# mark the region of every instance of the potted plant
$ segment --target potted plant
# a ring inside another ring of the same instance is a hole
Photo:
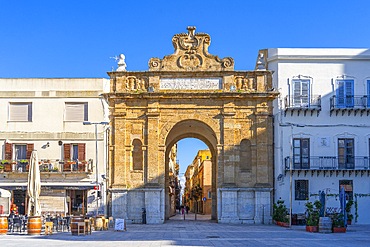
[[[289,227],[288,221],[289,223],[288,212],[283,200],[278,200],[277,203],[274,203],[273,208],[273,219],[276,223],[278,225],[287,227],[288,225]]]
[[[307,217],[306,222],[306,231],[311,232],[318,232],[319,218],[319,211],[321,207],[321,205],[320,201],[316,200],[314,203],[310,202],[308,202],[305,204],[306,208],[306,213]]]
[[[353,218],[353,214],[351,214],[351,208],[354,203],[353,200],[349,200],[346,205],[345,209],[347,214],[347,225],[351,225]]]
[[[1,160],[1,164],[3,165],[5,173],[6,172],[11,172],[12,170],[12,166],[9,160]]]
[[[333,215],[332,222],[332,229],[333,233],[344,233],[346,232],[346,228],[344,222],[344,215],[341,213],[337,213]]]
[[[4,171],[4,165],[0,165],[0,173],[3,173]]]

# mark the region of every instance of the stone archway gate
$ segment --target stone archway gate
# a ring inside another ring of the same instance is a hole
[[[271,221],[273,178],[273,133],[272,102],[278,95],[272,88],[272,72],[264,69],[262,60],[257,71],[234,71],[234,60],[228,57],[222,59],[207,52],[210,42],[210,35],[203,33],[195,33],[195,27],[188,27],[188,33],[175,34],[171,41],[175,49],[174,53],[163,58],[152,58],[149,62],[149,71],[138,72],[124,71],[109,72],[110,80],[110,93],[104,95],[110,106],[111,130],[109,148],[109,176],[108,185],[111,208],[113,217],[126,219],[128,223],[142,223],[142,208],[146,209],[147,223],[163,223],[168,217],[166,206],[168,176],[166,174],[166,152],[175,142],[185,137],[196,137],[204,141],[209,147],[213,156],[213,182],[212,197],[214,201],[212,217],[223,223],[267,223]]]

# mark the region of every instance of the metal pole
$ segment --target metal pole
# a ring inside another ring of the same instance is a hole
[[[99,206],[99,201],[98,192],[100,189],[99,179],[98,172],[98,142],[97,129],[97,125],[95,122],[95,142],[96,156],[95,167],[96,179],[96,183],[99,187],[98,186],[98,191],[96,191],[96,216],[98,216]]]
[[[197,206],[197,200],[195,200],[195,220],[197,220],[197,208],[198,204]]]
[[[292,225],[292,191],[292,179],[293,181],[292,174],[293,156],[293,125],[291,125],[291,133],[290,150],[290,160],[289,164],[290,176],[290,199],[289,197],[290,202],[289,219],[289,226],[291,229]]]

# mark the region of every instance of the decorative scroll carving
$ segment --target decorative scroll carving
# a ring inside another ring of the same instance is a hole
[[[175,49],[174,53],[171,55],[165,56],[162,60],[158,58],[151,58],[149,62],[149,70],[152,71],[234,71],[234,60],[230,57],[228,57],[221,59],[217,56],[208,53],[208,49],[211,40],[209,35],[204,33],[199,33],[195,34],[195,27],[187,27],[188,33],[182,33],[174,35],[172,42]]]
[[[118,91],[147,91],[148,85],[148,78],[144,77],[129,76],[125,76],[123,77],[117,77],[116,80],[116,88],[120,90]]]

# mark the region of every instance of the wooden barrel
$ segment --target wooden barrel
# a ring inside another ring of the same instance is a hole
[[[71,221],[71,231],[72,235],[78,235],[78,222],[83,222],[84,224],[84,216],[72,216]],[[82,228],[80,228],[80,234],[84,234],[84,229]]]
[[[27,226],[28,234],[31,235],[39,235],[41,234],[41,230],[42,226],[41,216],[29,216],[28,219]]]
[[[320,217],[319,220],[319,232],[322,233],[331,233],[332,231],[332,222],[330,217]]]
[[[7,216],[0,216],[0,235],[5,234],[7,234],[8,228],[8,221]]]
[[[97,216],[95,220],[95,227],[94,227],[96,231],[98,230],[102,230],[103,228],[103,217],[101,216]]]

